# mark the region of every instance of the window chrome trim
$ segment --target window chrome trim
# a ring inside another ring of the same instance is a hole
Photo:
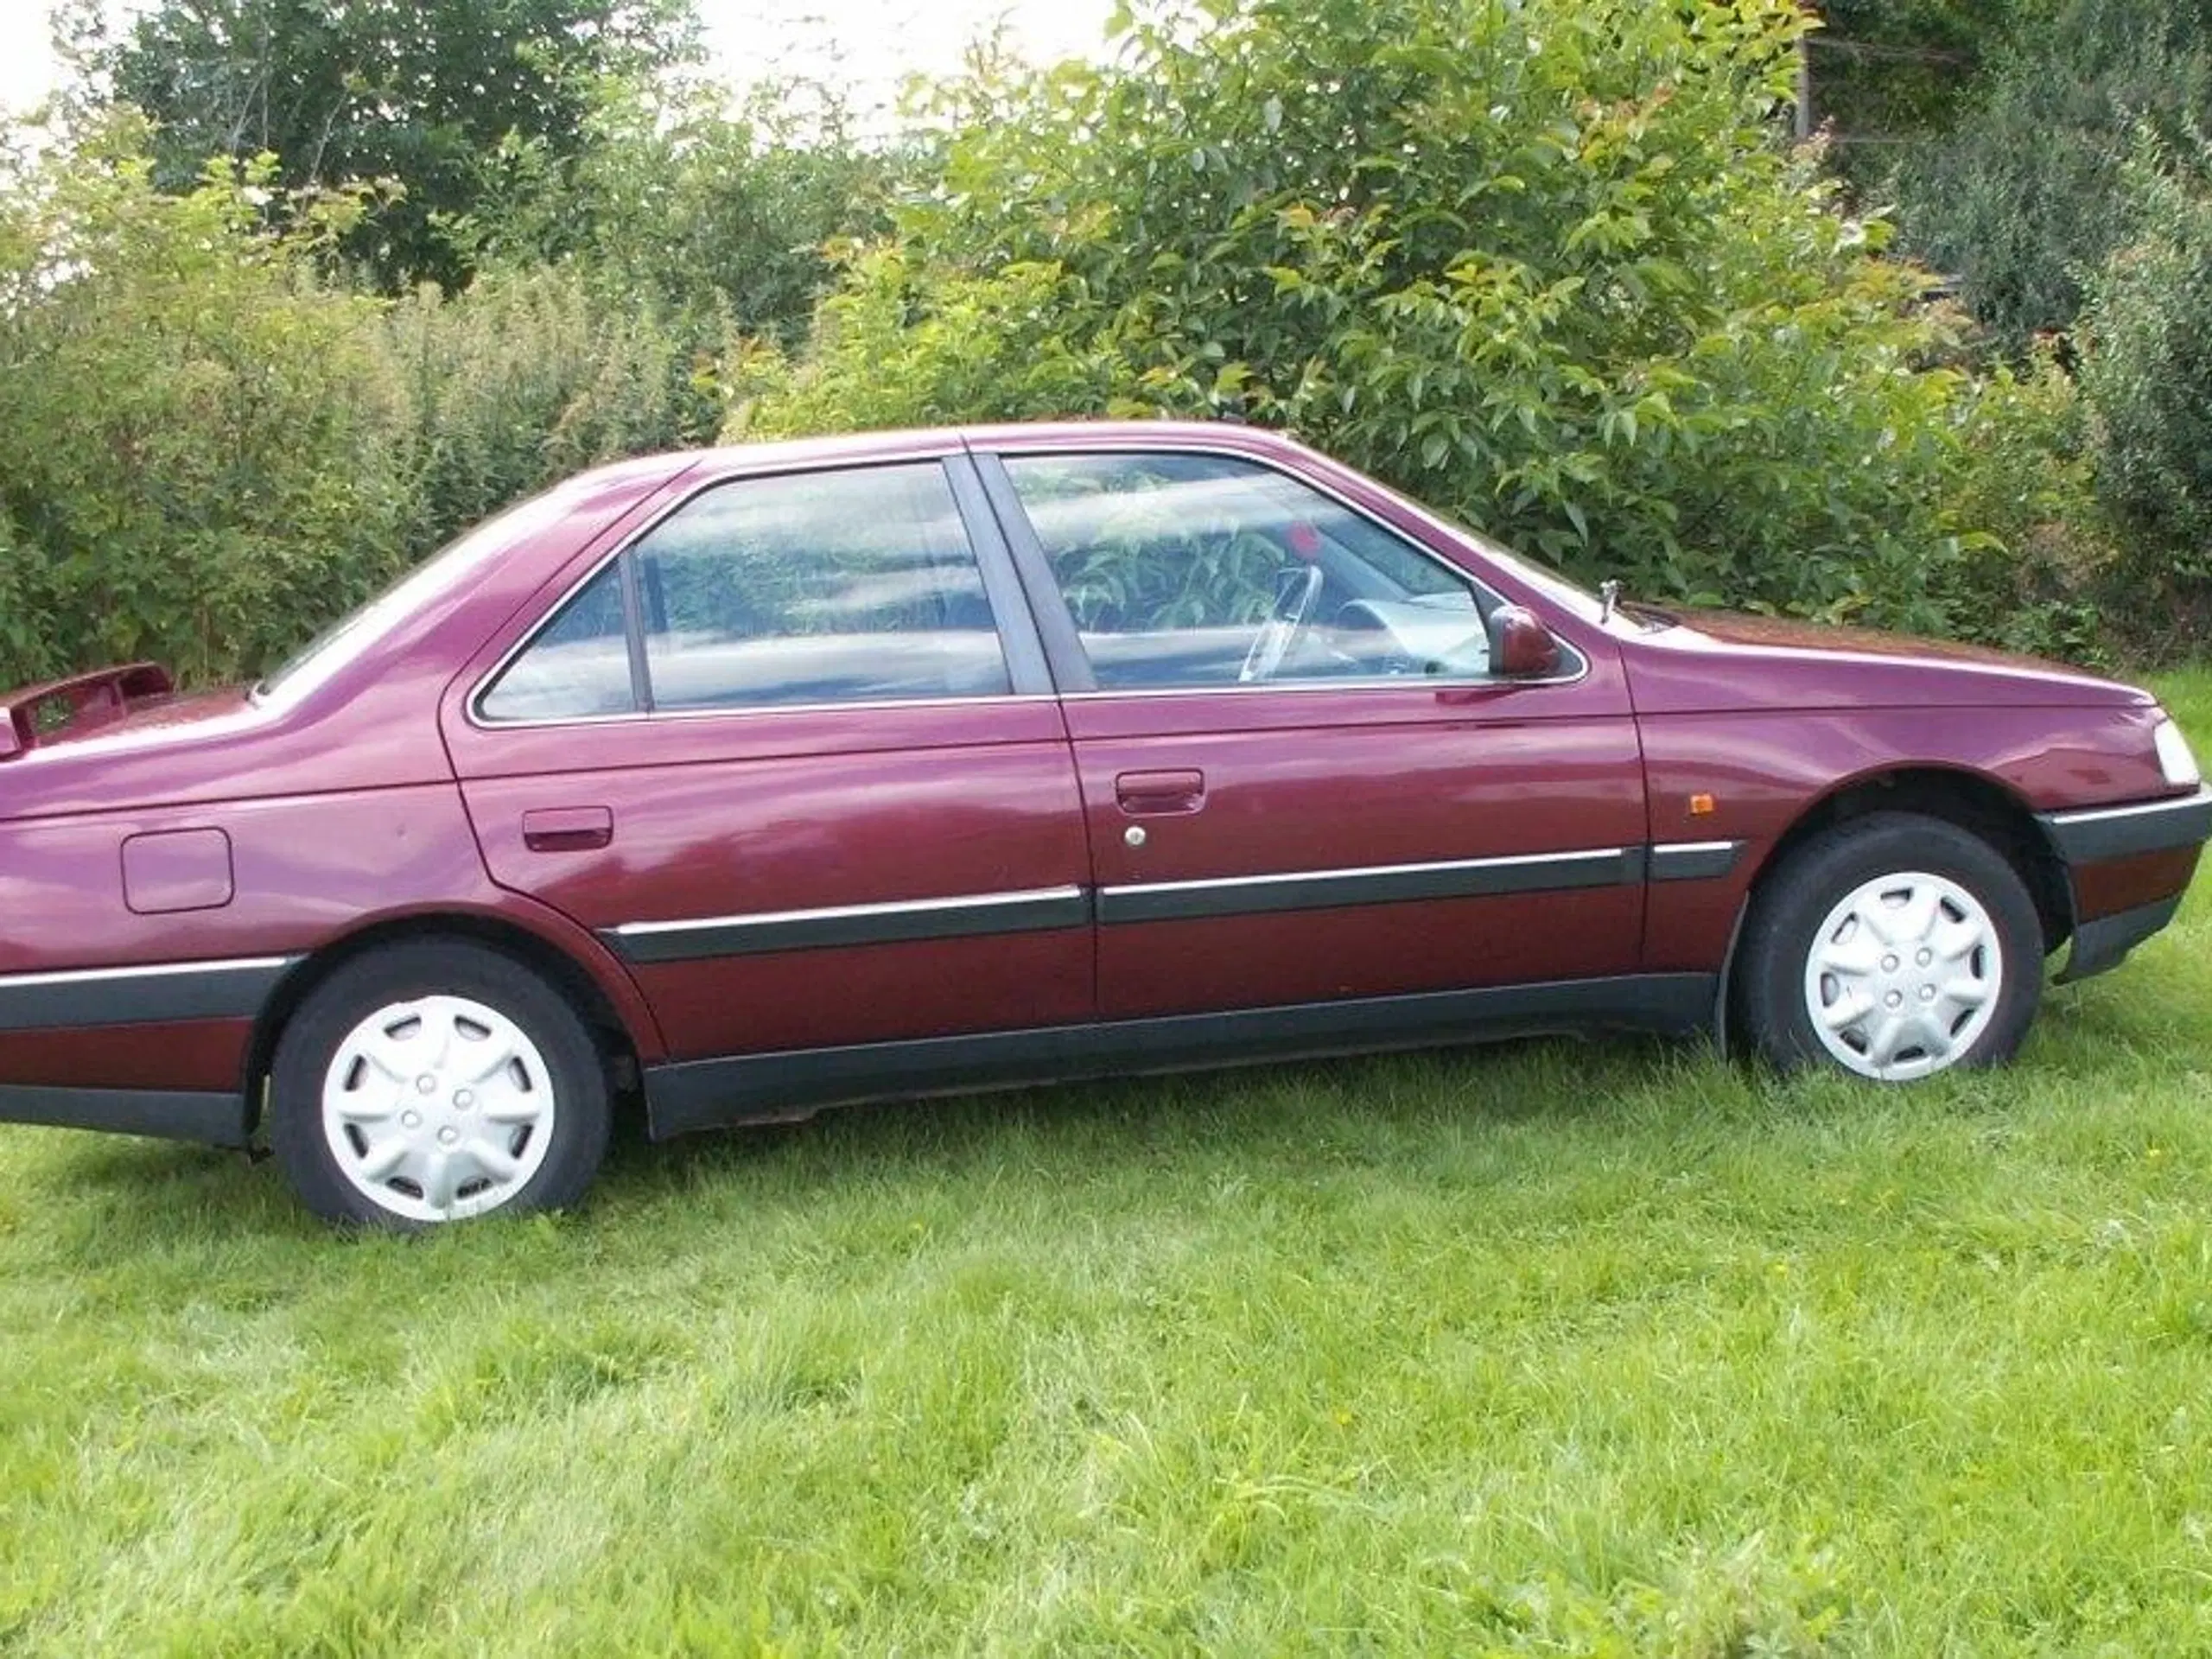
[[[1577,684],[1590,672],[1584,654],[1577,650],[1573,654],[1584,662],[1580,671],[1571,675],[1542,678],[1490,677],[1472,679],[1421,677],[1372,677],[1358,678],[1290,680],[1198,685],[1103,689],[1062,694],[1067,702],[1236,695],[1337,692],[1340,694],[1381,691],[1429,691],[1437,693],[1512,690]]]
[[[785,715],[894,711],[946,708],[969,709],[1005,704],[1051,703],[1057,698],[1047,693],[1013,693],[972,696],[775,704],[757,704],[639,710],[619,714],[550,717],[494,721],[487,725],[471,719],[472,727],[491,733],[633,724],[658,726],[671,721],[757,717]]]

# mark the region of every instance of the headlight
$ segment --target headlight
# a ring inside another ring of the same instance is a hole
[[[2187,741],[2171,718],[2163,718],[2154,729],[2154,746],[2166,783],[2176,787],[2195,786],[2201,782],[2201,772]]]

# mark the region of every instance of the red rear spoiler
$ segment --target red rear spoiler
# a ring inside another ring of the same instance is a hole
[[[74,734],[122,717],[135,705],[170,694],[174,687],[168,671],[155,663],[141,663],[64,678],[17,691],[0,701],[7,719],[0,727],[0,760],[10,760],[67,732]]]

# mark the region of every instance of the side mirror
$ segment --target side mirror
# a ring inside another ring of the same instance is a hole
[[[1546,624],[1527,607],[1510,604],[1498,606],[1488,619],[1491,673],[1502,678],[1541,678],[1556,673],[1560,664],[1562,652],[1558,640]]]

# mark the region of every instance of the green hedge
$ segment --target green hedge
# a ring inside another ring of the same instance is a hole
[[[692,442],[710,431],[720,405],[699,372],[719,342],[684,338],[649,307],[610,310],[575,276],[553,269],[487,277],[452,302],[430,290],[396,303],[362,296],[326,276],[324,253],[355,212],[346,199],[306,206],[272,226],[264,168],[217,169],[182,196],[153,188],[140,125],[125,119],[0,181],[0,681],[16,683],[98,662],[153,656],[195,682],[251,676],[466,525],[556,478],[600,460]]]

